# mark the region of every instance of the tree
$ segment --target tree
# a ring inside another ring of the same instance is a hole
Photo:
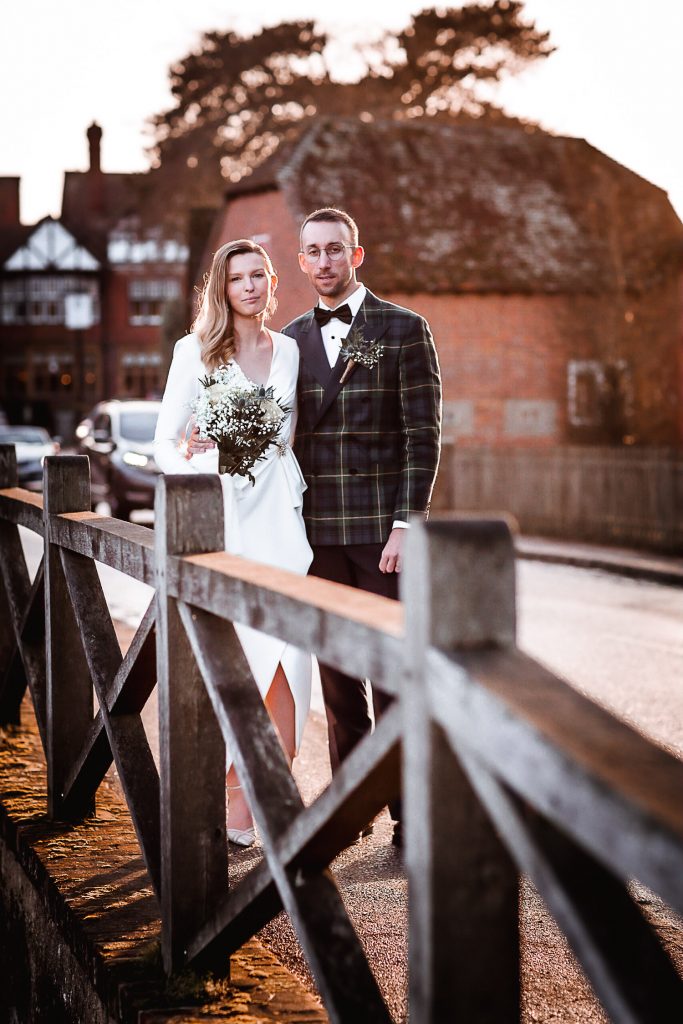
[[[309,22],[292,22],[266,28],[248,39],[232,31],[205,33],[199,49],[171,67],[171,87],[175,106],[151,119],[156,188],[166,206],[187,207],[219,202],[226,181],[237,181],[256,167],[316,115],[380,117],[436,117],[500,115],[500,111],[482,97],[481,84],[498,82],[504,74],[516,74],[530,63],[554,52],[547,35],[523,18],[523,3],[516,0],[495,0],[491,5],[469,4],[461,8],[424,10],[402,30],[355,48],[355,56],[361,58],[363,72],[358,82],[343,82],[330,65],[328,36]]]

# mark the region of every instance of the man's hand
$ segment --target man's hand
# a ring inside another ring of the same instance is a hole
[[[400,572],[402,567],[402,556],[406,530],[402,528],[394,528],[391,532],[388,540],[382,552],[379,564],[380,571],[384,573]]]
[[[188,460],[193,456],[212,449],[217,446],[214,441],[208,438],[202,438],[198,427],[192,417],[188,422],[186,429],[186,436],[184,444],[185,456]]]

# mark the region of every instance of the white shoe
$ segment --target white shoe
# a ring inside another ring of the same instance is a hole
[[[242,830],[228,828],[227,833],[228,839],[234,844],[245,848],[253,845],[256,839],[254,826]]]

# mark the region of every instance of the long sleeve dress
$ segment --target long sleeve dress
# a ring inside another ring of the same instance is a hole
[[[302,516],[303,495],[306,485],[289,442],[293,429],[299,358],[297,343],[284,335],[271,331],[273,350],[271,368],[266,387],[273,387],[275,397],[289,410],[280,432],[282,444],[270,446],[265,457],[251,469],[256,482],[253,486],[246,477],[221,474],[225,519],[225,550],[255,561],[303,574],[307,572],[312,559]],[[215,448],[186,460],[177,447],[192,413],[192,403],[201,390],[200,380],[209,372],[202,361],[199,338],[191,333],[176,343],[156,430],[154,448],[156,462],[164,473],[218,473],[218,452]],[[236,623],[236,630],[260,692],[265,699],[279,663],[285,672],[295,705],[296,746],[298,750],[310,704],[312,663],[310,655],[281,640]],[[230,365],[238,382],[252,383],[233,360]]]

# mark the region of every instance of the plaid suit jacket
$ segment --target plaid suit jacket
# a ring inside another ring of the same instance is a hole
[[[411,513],[427,514],[439,460],[441,408],[440,375],[435,345],[427,322],[414,312],[382,300],[368,291],[352,326],[361,329],[366,339],[382,341],[383,354],[371,370],[357,363],[342,386],[340,381],[346,365],[341,356],[331,370],[312,309],[286,326],[282,332],[297,340],[301,355],[299,377],[295,450],[308,486],[304,496],[304,515],[310,542],[315,545],[386,543],[394,520],[407,521]]]

